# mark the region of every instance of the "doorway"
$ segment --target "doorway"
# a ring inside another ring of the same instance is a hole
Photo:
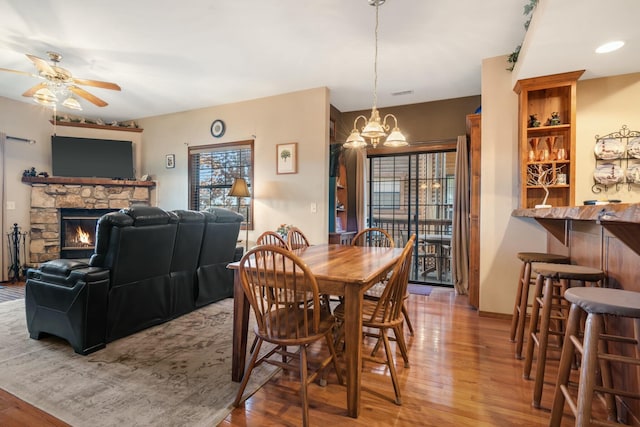
[[[451,271],[453,202],[455,189],[455,169],[456,151],[432,151],[392,154],[369,157],[369,173],[368,182],[369,190],[367,211],[369,226],[382,228],[391,234],[397,246],[403,246],[413,232],[417,235],[410,278],[412,282],[445,286],[453,286]]]

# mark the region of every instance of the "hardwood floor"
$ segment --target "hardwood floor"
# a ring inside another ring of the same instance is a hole
[[[457,297],[448,289],[435,288],[430,296],[411,295],[407,302],[415,330],[415,335],[407,339],[411,368],[404,368],[401,361],[396,364],[402,388],[402,407],[393,403],[393,390],[390,378],[381,365],[366,362],[363,375],[361,415],[358,419],[346,418],[346,389],[336,384],[335,374],[329,376],[329,385],[323,388],[313,383],[309,388],[311,425],[396,426],[544,426],[548,424],[550,403],[553,392],[551,382],[554,378],[556,361],[550,361],[542,402],[544,409],[536,409],[531,406],[533,382],[522,379],[522,361],[514,360],[514,344],[508,342],[510,319],[481,317],[468,305],[466,297]],[[219,424],[223,427],[264,425],[299,426],[301,421],[299,386],[296,380],[284,374],[278,374]],[[65,424],[6,393],[0,391],[0,426],[64,426]],[[574,421],[566,407],[563,426],[572,426]]]
[[[15,299],[24,298],[25,287],[24,286],[24,282],[17,282],[11,283],[10,281],[6,283],[0,283],[0,303],[6,301],[14,300]]]

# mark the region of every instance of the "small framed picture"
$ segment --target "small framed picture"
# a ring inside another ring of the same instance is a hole
[[[166,162],[165,167],[168,168],[175,168],[175,155],[173,154],[167,154],[165,158]]]
[[[297,143],[289,143],[285,144],[278,144],[276,149],[277,161],[277,174],[293,174],[297,173]]]

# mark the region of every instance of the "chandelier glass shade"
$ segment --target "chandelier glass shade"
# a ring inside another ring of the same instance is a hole
[[[406,138],[399,129],[397,118],[392,114],[386,114],[382,120],[377,107],[377,67],[378,45],[379,7],[386,0],[369,0],[369,4],[376,7],[375,30],[374,78],[373,106],[369,120],[363,115],[358,116],[354,121],[354,126],[344,145],[346,148],[363,148],[370,144],[376,149],[381,140],[386,137],[382,145],[390,147],[399,147],[408,145]],[[365,123],[363,127],[359,129],[357,125],[359,119],[363,119]],[[392,129],[387,123],[388,119],[393,119],[394,125]]]

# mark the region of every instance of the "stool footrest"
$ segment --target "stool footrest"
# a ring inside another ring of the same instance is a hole
[[[600,386],[594,386],[594,390],[602,393],[615,395],[635,399],[640,399],[640,394],[628,391],[623,391],[625,390],[607,388]]]
[[[638,340],[630,337],[619,336],[607,334],[600,334],[600,339],[611,342],[617,342],[621,343],[637,345],[638,344]]]
[[[599,359],[622,363],[630,364],[638,366],[640,366],[640,359],[636,359],[636,358],[618,355],[612,354],[599,354],[598,357]]]

